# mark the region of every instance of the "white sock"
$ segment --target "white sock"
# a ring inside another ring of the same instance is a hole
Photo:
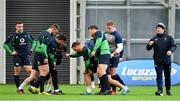
[[[95,84],[93,80],[91,83],[91,87],[94,88],[95,88]]]
[[[53,91],[58,92],[59,92],[59,89],[56,89]]]
[[[23,89],[26,84],[26,83],[23,82],[18,88],[19,89]]]
[[[87,93],[92,93],[92,89],[91,86],[87,86]]]
[[[46,90],[47,92],[51,90],[51,84],[48,83],[47,86]]]
[[[124,89],[125,87],[123,84],[121,89]]]

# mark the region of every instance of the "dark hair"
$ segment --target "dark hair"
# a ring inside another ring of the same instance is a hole
[[[114,26],[114,24],[112,20],[108,20],[110,21],[107,21],[106,25],[109,26]]]
[[[62,33],[60,34],[56,34],[56,38],[59,40],[63,40],[66,41],[66,36]]]
[[[52,28],[56,28],[59,32],[60,28],[59,25],[55,23],[56,24],[53,24],[49,27]]]
[[[92,25],[88,27],[88,31],[90,29],[97,29],[99,28],[95,25]]]
[[[19,24],[23,24],[23,21],[16,21],[16,25]]]
[[[73,42],[72,46],[71,47],[71,48],[76,47],[76,46],[82,44],[79,42]]]
[[[67,45],[65,43],[60,45],[61,49],[63,52],[67,52]]]

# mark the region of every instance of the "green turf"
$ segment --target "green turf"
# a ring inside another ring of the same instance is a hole
[[[114,95],[103,96],[97,95],[89,95],[91,96],[78,95],[83,92],[84,92],[85,88],[85,86],[81,85],[60,85],[60,88],[67,94],[65,95],[51,95],[49,96],[32,94],[27,91],[27,86],[25,89],[26,94],[21,95],[15,92],[15,85],[0,85],[0,99],[1,101],[8,100],[14,100],[12,101],[19,100],[59,100],[80,100],[84,101],[91,100],[112,100],[126,100],[137,101],[141,100],[142,101],[146,100],[150,101],[155,100],[167,100],[165,101],[175,100],[180,101],[180,86],[173,86],[172,88],[172,92],[173,96],[167,96],[164,92],[164,96],[156,96],[155,97],[154,92],[156,88],[155,86],[131,86],[129,87],[130,91],[131,92],[126,95],[118,95],[120,94]],[[98,90],[97,88],[93,90],[93,93],[97,92]]]

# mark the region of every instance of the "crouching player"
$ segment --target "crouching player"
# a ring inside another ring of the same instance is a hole
[[[85,46],[84,46],[79,42],[74,42],[72,45],[73,50],[77,52],[69,55],[70,54],[65,54],[68,56],[72,57],[76,57],[83,56],[86,68],[85,73],[85,80],[87,88],[86,92],[81,95],[91,95],[92,93],[91,80],[92,82],[91,77],[91,75],[94,73],[96,73],[98,64],[98,60],[97,57],[91,57],[91,53],[92,51],[88,48]],[[127,93],[128,89],[123,85],[117,81],[112,79],[111,77],[112,76],[108,76],[108,81],[109,83],[121,88],[122,89],[122,93],[123,95]],[[103,93],[99,95],[104,95]],[[110,72],[109,74],[110,75]]]
[[[75,42],[71,45],[73,46],[71,48],[77,53],[69,54],[71,55],[67,54],[66,55],[66,56],[73,57],[78,57],[83,56],[86,69],[85,67],[85,74],[84,72],[85,77],[85,81],[86,83],[87,89],[85,93],[82,93],[82,95],[91,95],[92,93],[91,80],[92,82],[91,77],[91,75],[96,72],[97,67],[98,65],[97,58],[91,57],[91,51],[87,46],[83,46],[80,42]]]
[[[59,50],[56,51],[54,55],[52,51],[52,54],[49,54],[49,59],[48,57],[49,63],[49,67],[50,71],[49,74],[50,74],[47,86],[46,92],[54,94],[64,94],[62,90],[59,90],[58,81],[58,76],[57,72],[58,73],[55,67],[57,66],[55,65],[60,65],[62,60],[63,54],[62,56],[62,52],[66,52],[67,51],[67,47],[64,42],[66,39],[66,37],[61,34],[62,35],[59,34],[58,33],[56,37],[59,37],[60,41],[61,39],[61,44],[57,47],[59,47]],[[51,91],[51,84],[53,84],[54,90],[55,91]]]
[[[24,82],[18,87],[19,91],[23,90],[24,86],[36,78],[36,77],[39,72],[39,78],[38,76],[36,87],[39,87],[40,85],[40,94],[42,94],[49,95],[45,92],[44,91],[44,84],[45,78],[49,72],[48,59],[48,53],[51,49],[52,50],[55,52],[56,50],[52,49],[59,43],[59,39],[57,38],[55,38],[51,37],[56,35],[56,34],[59,30],[59,26],[56,24],[52,24],[54,25],[51,25],[49,29],[45,31],[44,31],[40,34],[39,39],[37,43],[36,50],[35,48],[35,53],[33,61],[33,68],[30,76],[24,80]],[[28,89],[31,91],[32,89],[33,88]]]

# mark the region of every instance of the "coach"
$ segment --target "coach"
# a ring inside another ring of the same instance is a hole
[[[161,96],[163,95],[163,91],[162,87],[163,83],[163,79],[162,72],[164,71],[165,78],[166,94],[170,96],[172,95],[170,91],[171,83],[171,79],[170,75],[171,73],[171,56],[176,49],[176,45],[173,38],[167,33],[166,34],[165,25],[162,23],[158,23],[156,27],[156,35],[152,37],[146,47],[147,50],[151,50],[153,47],[154,53],[153,58],[154,60],[156,73],[157,75],[157,80],[156,78],[158,90],[154,93],[156,94],[154,95]]]

